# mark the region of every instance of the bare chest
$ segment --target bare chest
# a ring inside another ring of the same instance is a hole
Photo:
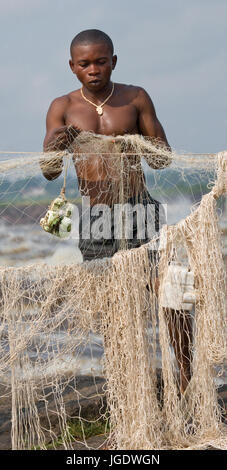
[[[102,109],[103,115],[98,114],[96,107],[88,103],[80,104],[73,104],[69,106],[65,114],[65,125],[73,125],[85,131],[92,131],[99,134],[110,135],[122,135],[128,133],[134,133],[138,132],[137,122],[138,116],[136,107],[130,104],[119,106],[110,106],[106,103]]]

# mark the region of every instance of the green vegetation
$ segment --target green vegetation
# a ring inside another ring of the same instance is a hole
[[[30,204],[32,203],[43,204],[48,203],[60,193],[63,183],[63,178],[52,181],[48,181],[41,177],[33,176],[34,177],[17,179],[14,182],[7,178],[0,180],[0,205],[12,203],[15,205],[24,205],[29,202]],[[71,200],[79,197],[79,195],[76,178],[67,180],[66,196]]]
[[[164,203],[168,203],[179,198],[183,200],[184,197],[195,203],[200,201],[203,195],[210,191],[210,184],[214,179],[214,173],[206,171],[191,171],[188,169],[181,171],[177,169],[165,169],[160,171],[156,170],[145,172],[146,185],[152,197]],[[52,181],[47,181],[41,176],[35,176],[28,178],[23,178],[12,181],[6,178],[0,179],[0,205],[1,209],[8,205],[12,204],[17,207],[24,207],[32,205],[38,205],[47,207],[51,202],[60,192],[62,187],[63,181],[62,177]],[[81,198],[78,189],[77,177],[71,174],[67,180],[66,191],[66,196],[69,201],[75,204],[80,204]]]
[[[207,172],[191,172],[188,170],[181,171],[168,169],[161,172],[149,172],[146,176],[146,184],[153,197],[158,199],[158,196],[162,198],[162,202],[166,203],[178,197],[186,197],[192,200],[193,203],[199,201],[203,195],[209,192],[208,184],[213,175]]]
[[[146,184],[153,197],[158,193],[163,195],[168,200],[180,195],[184,196],[188,195],[193,200],[202,198],[200,197],[209,191],[207,185],[209,181],[214,175],[210,173],[199,171],[194,173],[187,170],[183,171],[167,169],[167,170],[146,172]],[[62,177],[52,181],[47,181],[41,176],[35,176],[28,178],[24,178],[12,180],[5,178],[0,179],[0,205],[12,203],[15,205],[38,204],[42,205],[47,204],[59,194],[62,187],[63,181]],[[79,197],[78,185],[76,176],[71,175],[67,179],[66,192],[66,196],[71,202]]]
[[[83,421],[83,423],[78,419],[70,422],[68,426],[68,430],[71,436],[78,439],[83,439],[85,435],[86,439],[90,437],[95,436],[102,434],[107,434],[110,428],[109,427],[109,420],[100,419],[100,420],[88,422],[87,421]]]
[[[69,435],[71,440],[73,439],[82,441],[91,437],[101,435],[106,435],[107,438],[110,429],[109,420],[103,418],[98,420],[90,421],[82,420],[78,418],[68,422],[67,434],[63,440],[63,436],[59,436],[56,440],[48,444],[46,444],[46,448],[50,450],[59,447],[63,445],[63,442],[69,440]],[[31,450],[40,450],[40,446],[34,446]]]

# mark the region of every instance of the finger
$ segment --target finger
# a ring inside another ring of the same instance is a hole
[[[70,126],[70,127],[67,132],[67,142],[69,145],[73,144],[73,143],[79,134],[80,134],[81,130],[82,129],[77,128],[74,126]]]

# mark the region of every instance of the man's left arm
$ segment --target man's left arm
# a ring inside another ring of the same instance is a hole
[[[164,130],[160,122],[157,117],[154,105],[150,97],[145,90],[141,88],[139,91],[136,105],[138,110],[138,125],[140,133],[145,137],[149,137],[154,139],[154,146],[156,142],[157,145],[162,147],[167,150],[171,152],[171,148],[169,144]],[[160,162],[162,168],[169,165],[169,160],[167,157],[166,165],[164,161]],[[148,164],[152,165],[148,160]]]

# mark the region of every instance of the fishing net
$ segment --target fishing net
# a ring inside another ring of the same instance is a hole
[[[179,154],[166,148],[160,141],[136,135],[101,136],[88,132],[77,132],[69,127],[67,150],[63,150],[60,138],[48,152],[16,155],[1,154],[0,175],[2,238],[0,278],[0,384],[2,404],[9,400],[11,411],[11,444],[13,449],[79,448],[79,443],[86,448],[131,449],[186,449],[227,448],[223,405],[218,398],[218,389],[225,380],[225,337],[226,277],[225,258],[227,170],[227,152],[210,155]],[[103,439],[95,443],[89,437],[95,430]]]

